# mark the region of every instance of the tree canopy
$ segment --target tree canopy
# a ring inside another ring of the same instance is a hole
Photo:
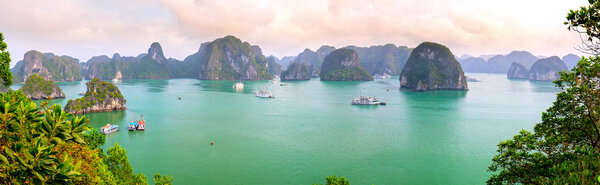
[[[542,121],[534,126],[533,132],[523,130],[511,139],[498,143],[498,153],[492,160],[492,164],[488,170],[493,173],[487,184],[595,184],[599,182],[600,164],[600,57],[596,56],[590,57],[583,57],[571,71],[561,72],[559,79],[553,82],[561,91],[556,95],[556,99],[552,106],[542,113]],[[600,38],[600,33],[598,29],[600,21],[600,3],[595,0],[589,0],[590,5],[583,7],[579,10],[570,11],[566,17],[568,28],[584,34],[584,49],[595,55],[600,51],[595,42]]]
[[[8,86],[12,85],[12,79],[13,77],[11,72],[10,71],[10,63],[11,61],[9,52],[7,50],[7,45],[4,41],[4,37],[2,33],[0,31],[0,79],[1,79],[4,86]]]

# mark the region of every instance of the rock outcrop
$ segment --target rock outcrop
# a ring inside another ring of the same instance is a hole
[[[267,58],[268,62],[268,69],[271,75],[275,75],[279,76],[282,72],[283,68],[279,63],[279,59],[273,56],[270,56]]]
[[[343,49],[338,49],[332,52],[326,56],[321,68],[320,79],[323,81],[369,81],[374,79],[365,69],[361,67],[358,54],[354,50],[342,48]]]
[[[126,110],[126,100],[122,95],[120,91],[114,84],[97,79],[99,78],[95,78],[90,81],[86,83],[87,89],[84,97],[73,100],[69,100],[65,107],[65,111],[74,114],[83,114],[97,112],[103,112],[121,110]]]
[[[573,54],[570,54],[563,56],[562,59],[565,64],[569,70],[574,68],[577,64],[581,58],[578,56]]]
[[[18,62],[11,70],[13,74],[13,83],[23,83],[31,74],[36,74],[46,80],[51,80],[56,82],[77,81],[82,80],[79,63],[78,59],[67,56],[58,56],[51,53],[43,53],[34,50],[26,52],[23,60]]]
[[[159,43],[156,42],[152,43],[146,54],[141,54],[136,57],[125,57],[121,56],[117,53],[114,54],[112,58],[105,56],[99,56],[93,57],[85,63],[83,63],[81,68],[85,78],[90,79],[97,78],[105,80],[110,80],[115,78],[120,79],[167,79],[171,78],[169,60],[166,59]]]
[[[400,75],[400,87],[418,91],[437,90],[468,90],[466,78],[459,63],[448,48],[440,44],[429,42],[424,42],[417,47],[412,51],[410,56]]]
[[[529,79],[529,71],[526,67],[519,63],[515,62],[513,62],[510,67],[507,73],[507,78],[510,79]]]
[[[539,60],[534,63],[529,71],[529,78],[530,80],[539,81],[553,81],[559,78],[559,72],[563,71],[567,71],[568,69],[564,62],[559,58],[555,56]]]
[[[289,81],[306,80],[310,80],[311,76],[310,71],[308,64],[304,63],[296,62],[294,62],[288,65],[288,69],[286,71],[282,72],[281,77],[280,77],[282,81]]]
[[[386,74],[391,75],[399,75],[409,56],[411,49],[405,46],[396,46],[392,44],[388,44],[384,45],[381,45],[366,47],[347,46],[346,48],[355,50],[359,56],[361,66],[368,72],[373,75],[378,74],[382,76]]]
[[[52,99],[65,98],[65,95],[61,88],[60,88],[52,81],[48,81],[41,77],[36,74],[32,74],[32,75],[28,77],[24,85],[19,89],[24,93],[25,93],[27,97],[33,100]]]
[[[197,66],[197,69],[192,68],[189,70],[195,70],[190,73],[196,78],[207,80],[261,80],[272,79],[272,76],[269,72],[267,59],[258,46],[252,46],[247,42],[243,42],[239,39],[233,36],[228,36],[206,43],[202,44],[198,52],[187,57],[183,62],[185,64],[193,67]]]

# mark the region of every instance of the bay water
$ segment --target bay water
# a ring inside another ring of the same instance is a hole
[[[487,170],[496,151],[498,142],[510,138],[522,129],[532,130],[533,125],[541,120],[541,113],[551,105],[558,90],[551,82],[535,82],[524,80],[508,80],[504,74],[466,74],[481,81],[469,83],[470,91],[440,91],[418,92],[399,90],[398,77],[367,82],[323,82],[316,78],[306,81],[289,82],[286,87],[264,81],[247,81],[243,90],[237,91],[232,88],[234,81],[208,81],[193,79],[149,80],[125,80],[116,84],[127,101],[128,110],[122,111],[85,114],[92,126],[98,128],[108,124],[119,124],[121,131],[106,136],[105,150],[117,142],[125,148],[136,173],[143,172],[150,180],[155,172],[172,175],[176,184],[301,184],[324,183],[326,176],[335,175],[347,177],[353,184],[484,184],[490,174]],[[86,90],[85,81],[58,83],[68,98],[51,101],[65,105],[68,100],[81,97],[77,94]],[[374,96],[388,104],[384,106],[354,106],[349,103],[359,95]],[[127,131],[127,124],[142,115],[146,122],[146,131]],[[270,90],[276,98],[266,99],[255,97],[254,92],[260,88]],[[14,85],[13,90],[21,86]]]

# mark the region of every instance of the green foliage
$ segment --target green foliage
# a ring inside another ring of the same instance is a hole
[[[334,175],[335,176],[330,176],[326,177],[326,185],[348,185],[351,183],[344,177],[338,177]],[[323,185],[321,184],[313,184],[316,185]]]
[[[401,73],[401,86],[407,88],[423,90],[429,90],[442,88],[459,89],[466,88],[467,84],[466,79],[460,65],[452,53],[447,47],[440,44],[429,42],[422,43],[413,50]]]
[[[595,183],[600,171],[600,88],[600,57],[584,57],[571,72],[561,72],[560,78],[554,82],[560,90],[553,105],[542,114],[542,122],[535,125],[533,133],[523,131],[509,140],[501,142],[498,146],[498,154],[493,159],[489,171],[496,172],[488,179],[488,184],[520,183],[525,184],[586,184]]]
[[[123,97],[120,91],[114,84],[95,78],[86,83],[88,90],[85,94],[84,97],[73,100],[69,100],[65,107],[65,111],[72,112],[79,112],[97,104],[109,103],[105,100],[115,99],[119,99],[123,104],[127,101]]]
[[[583,43],[578,49],[583,52],[594,55],[600,55],[600,23],[600,0],[588,0],[589,5],[581,7],[579,10],[570,10],[566,17],[567,21],[563,23],[568,26],[568,29],[579,33],[586,38],[582,39]]]
[[[576,66],[570,71],[560,73],[560,78],[554,82],[561,91],[556,95],[556,99],[552,106],[542,114],[542,122],[535,125],[533,133],[523,131],[509,140],[500,142],[498,146],[498,153],[493,159],[489,171],[494,172],[487,182],[489,184],[598,184],[600,172],[600,57],[595,56],[591,57],[583,57]],[[569,28],[578,32],[585,34],[590,42],[597,40],[600,36],[598,31],[600,3],[595,0],[589,0],[590,5],[579,10],[570,12],[567,17]],[[599,53],[598,48],[588,47],[594,53]],[[580,28],[584,28],[586,31],[579,32]]]
[[[10,54],[7,49],[7,45],[4,41],[4,37],[2,33],[0,31],[0,78],[3,82],[2,86],[8,86],[12,85],[12,75],[10,71],[10,63],[11,61]]]
[[[343,48],[334,51],[325,57],[321,70],[320,76],[321,80],[334,81],[366,81],[373,80],[373,78],[365,69],[360,66],[358,55],[355,50]],[[352,64],[346,64],[348,63],[354,63]]]
[[[174,184],[171,182],[175,179],[173,177],[168,175],[164,176],[162,176],[158,173],[156,173],[155,175],[154,173],[153,180],[156,182],[153,184],[158,185],[170,185]]]
[[[282,72],[281,75],[281,79],[282,81],[291,80],[310,80],[311,74],[308,64],[299,62],[291,62],[293,63],[289,64],[288,69]],[[299,77],[301,79],[286,79],[287,75],[291,75],[295,77]]]
[[[148,184],[145,176],[141,173],[137,174],[133,174],[133,169],[129,162],[128,158],[126,154],[126,150],[118,145],[116,142],[113,147],[112,147],[107,150],[107,157],[106,161],[108,165],[108,169],[112,172],[115,177],[115,182],[118,184],[126,184],[135,185],[144,184]]]
[[[49,97],[58,87],[53,81],[47,81],[43,78],[39,76],[36,74],[32,74],[32,75],[28,77],[25,83],[20,89],[23,92],[27,94],[34,94],[39,92],[43,93],[47,96]]]
[[[106,136],[96,129],[93,129],[83,134],[83,137],[85,141],[90,149],[94,149],[98,148],[103,145],[104,145]]]

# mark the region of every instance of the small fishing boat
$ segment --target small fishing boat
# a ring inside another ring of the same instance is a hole
[[[129,131],[135,131],[137,129],[138,125],[137,121],[133,120],[133,121],[129,123],[128,128]]]
[[[116,132],[119,130],[119,126],[118,125],[114,125],[108,124],[106,126],[102,127],[101,128],[100,132],[103,134],[107,135],[108,134]]]
[[[137,121],[137,130],[143,130],[141,131],[145,130],[145,119],[144,121],[143,116],[142,114],[140,120]]]
[[[85,94],[85,92],[81,92],[77,95],[84,96]]]
[[[273,98],[275,97],[271,94],[272,93],[268,91],[263,89],[261,89],[255,93],[256,97],[265,98]]]
[[[290,84],[282,82],[281,84],[280,82],[280,86],[286,86]]]
[[[359,97],[353,100],[351,104],[354,105],[386,105],[386,103],[384,102],[379,101],[377,98],[373,97],[371,97],[359,96]]]
[[[236,82],[238,83],[235,83],[232,87],[236,89],[243,89],[244,88],[244,84],[240,82]]]

